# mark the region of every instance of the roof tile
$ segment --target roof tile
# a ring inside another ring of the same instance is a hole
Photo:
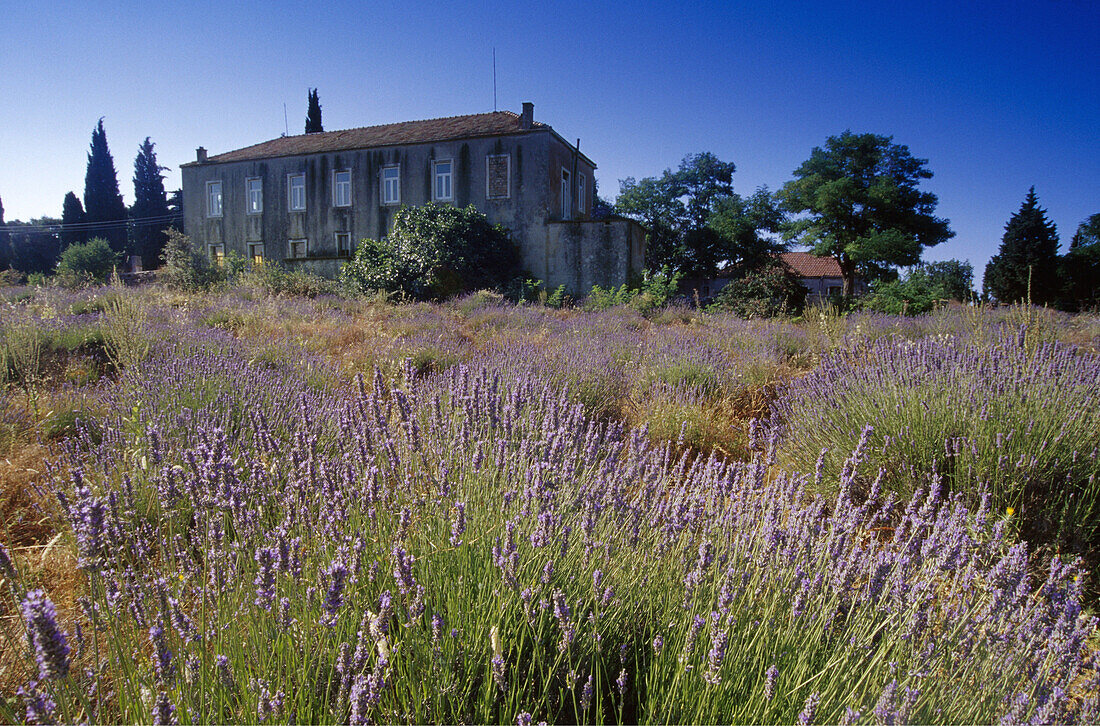
[[[240,149],[208,157],[207,163],[246,161],[278,157],[331,152],[406,144],[427,143],[455,139],[521,133],[520,116],[508,110],[485,113],[388,124],[351,129],[281,137]],[[548,125],[535,121],[531,130],[549,129]],[[198,165],[197,161],[182,166]]]
[[[834,277],[841,278],[842,274],[839,264],[834,257],[819,257],[807,252],[788,252],[781,255],[781,259],[801,277],[808,278]]]

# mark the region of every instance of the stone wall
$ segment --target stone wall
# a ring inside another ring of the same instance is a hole
[[[560,221],[547,223],[547,273],[544,279],[551,290],[563,284],[572,294],[583,295],[596,285],[604,287],[619,286],[641,271],[644,264],[644,231],[637,222],[622,217],[598,221]]]

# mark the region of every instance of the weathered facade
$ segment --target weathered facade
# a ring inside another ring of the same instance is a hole
[[[435,201],[464,206],[472,204],[493,222],[510,229],[526,270],[552,287],[564,284],[571,292],[587,291],[593,284],[618,285],[643,267],[644,251],[641,228],[626,219],[592,220],[595,164],[545,124],[533,121],[533,106],[525,103],[522,115],[506,111],[284,137],[209,158],[201,147],[196,161],[182,165],[185,230],[195,244],[215,258],[231,252],[256,260],[278,260],[333,277],[354,251],[357,239],[385,237],[399,208]]]

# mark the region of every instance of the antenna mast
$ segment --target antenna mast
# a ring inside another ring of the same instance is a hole
[[[498,111],[497,110],[497,89],[496,66],[496,61],[495,46],[493,49],[493,90],[494,112]]]
[[[287,111],[286,104],[284,101],[284,128],[285,126],[284,136],[289,136],[289,129],[287,117]]]

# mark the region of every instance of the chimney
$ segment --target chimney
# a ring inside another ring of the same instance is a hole
[[[206,148],[199,146],[196,152],[196,159],[198,163],[205,163],[207,160],[207,152]]]
[[[526,130],[532,128],[533,122],[533,103],[529,102],[524,102],[522,105],[522,113],[520,117],[520,128]]]

